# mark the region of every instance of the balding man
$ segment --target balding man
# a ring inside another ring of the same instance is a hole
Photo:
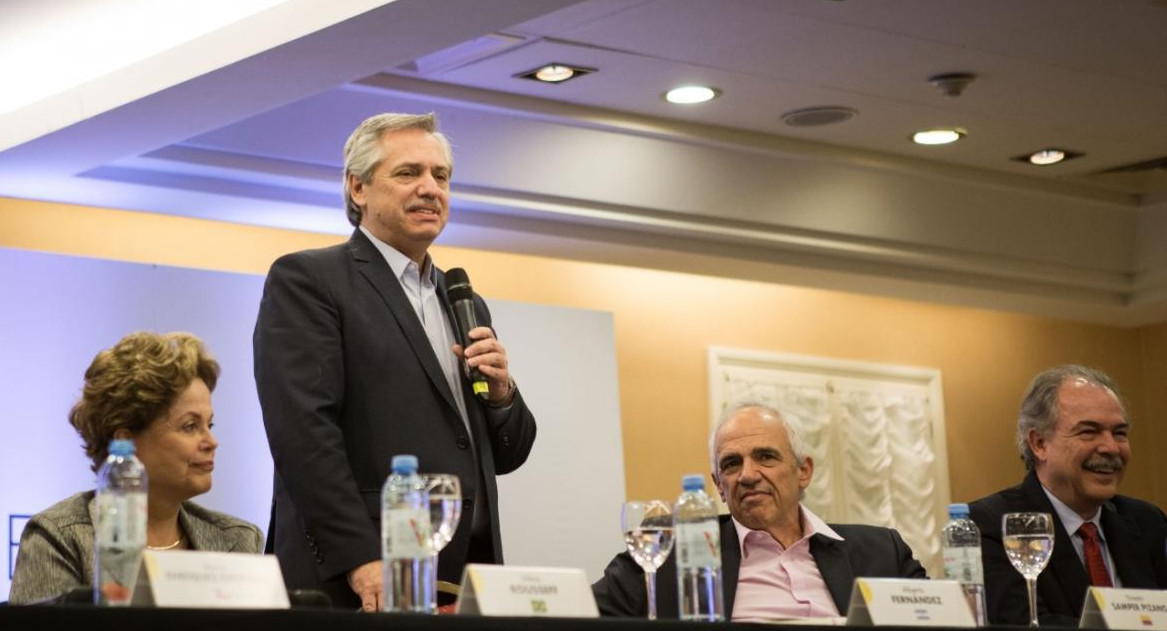
[[[864,525],[828,525],[799,502],[801,494],[810,482],[815,464],[807,454],[796,428],[767,406],[751,403],[730,408],[710,437],[710,451],[713,467],[712,478],[731,515],[721,517],[721,545],[725,617],[737,621],[798,617],[835,617],[846,613],[855,577],[927,578],[924,568],[915,560],[909,547],[894,530]],[[604,577],[592,586],[602,616],[645,616],[647,612],[646,589],[643,572],[627,553],[620,554],[607,566]],[[661,618],[678,616],[675,554],[658,570],[657,609]]]
[[[970,504],[970,514],[982,532],[988,620],[995,624],[1026,624],[1029,619],[1024,581],[1005,556],[1001,534],[1002,515],[1012,512],[1042,512],[1054,515],[1055,542],[1050,563],[1037,580],[1037,605],[1041,625],[1077,626],[1089,585],[1167,589],[1167,518],[1159,508],[1139,500],[1116,494],[1130,457],[1129,419],[1112,379],[1100,370],[1078,365],[1064,365],[1045,371],[1034,379],[1021,404],[1016,443],[1029,472],[1021,484]]]

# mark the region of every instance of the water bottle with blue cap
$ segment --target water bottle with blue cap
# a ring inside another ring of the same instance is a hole
[[[382,496],[382,551],[383,561],[384,611],[402,613],[434,613],[435,595],[430,592],[433,582],[429,579],[434,569],[428,492],[421,477],[417,474],[418,460],[414,455],[396,455],[391,462],[391,473],[384,484]]]
[[[117,439],[110,442],[108,456],[98,472],[96,486],[95,560],[94,575],[94,603],[101,606],[129,606],[141,562],[147,542],[147,498],[148,480],[145,466],[135,457],[135,444],[130,440]]]
[[[720,531],[717,506],[705,492],[705,478],[701,474],[685,475],[682,480],[683,491],[677,501],[674,512],[679,605],[681,620],[708,621],[712,622],[724,620],[723,597],[722,593]]]

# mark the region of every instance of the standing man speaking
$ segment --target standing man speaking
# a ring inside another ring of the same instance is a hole
[[[472,296],[479,326],[469,331],[469,346],[462,350],[442,274],[427,252],[448,221],[452,152],[433,115],[380,114],[363,121],[344,147],[344,193],[349,221],[357,228],[345,244],[287,255],[274,262],[267,278],[253,340],[256,383],[275,468],[273,504],[267,549],[276,553],[289,589],[323,589],[336,606],[380,610],[382,595],[380,520],[381,491],[393,454],[417,454],[422,471],[457,474],[464,496],[463,518],[451,543],[440,553],[440,579],[457,582],[466,562],[502,562],[495,476],[513,471],[526,461],[536,434],[535,421],[509,373],[506,351],[494,336],[485,302]],[[476,398],[463,363],[485,377],[490,391]]]

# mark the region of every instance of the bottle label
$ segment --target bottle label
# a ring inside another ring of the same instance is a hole
[[[942,552],[945,577],[952,580],[957,580],[963,583],[972,583],[983,584],[983,570],[980,546],[968,546],[966,547],[944,547]]]
[[[96,498],[96,505],[98,520],[96,527],[96,539],[99,546],[144,546],[146,542],[147,498],[144,493],[99,493]]]
[[[424,508],[394,508],[384,512],[382,528],[384,541],[384,557],[389,558],[412,558],[433,556],[430,517],[428,510]]]
[[[678,558],[677,563],[679,568],[714,566],[720,567],[720,541],[718,525],[716,520],[706,520],[696,523],[682,523],[677,525],[676,529]]]

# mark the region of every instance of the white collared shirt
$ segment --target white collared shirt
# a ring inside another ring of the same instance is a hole
[[[468,415],[461,381],[459,360],[452,350],[456,337],[447,313],[437,293],[436,271],[428,253],[423,263],[425,272],[410,258],[376,237],[363,226],[359,226],[360,230],[367,236],[384,258],[402,287],[421,323],[441,367],[471,441],[473,444],[473,436],[469,429]]]

